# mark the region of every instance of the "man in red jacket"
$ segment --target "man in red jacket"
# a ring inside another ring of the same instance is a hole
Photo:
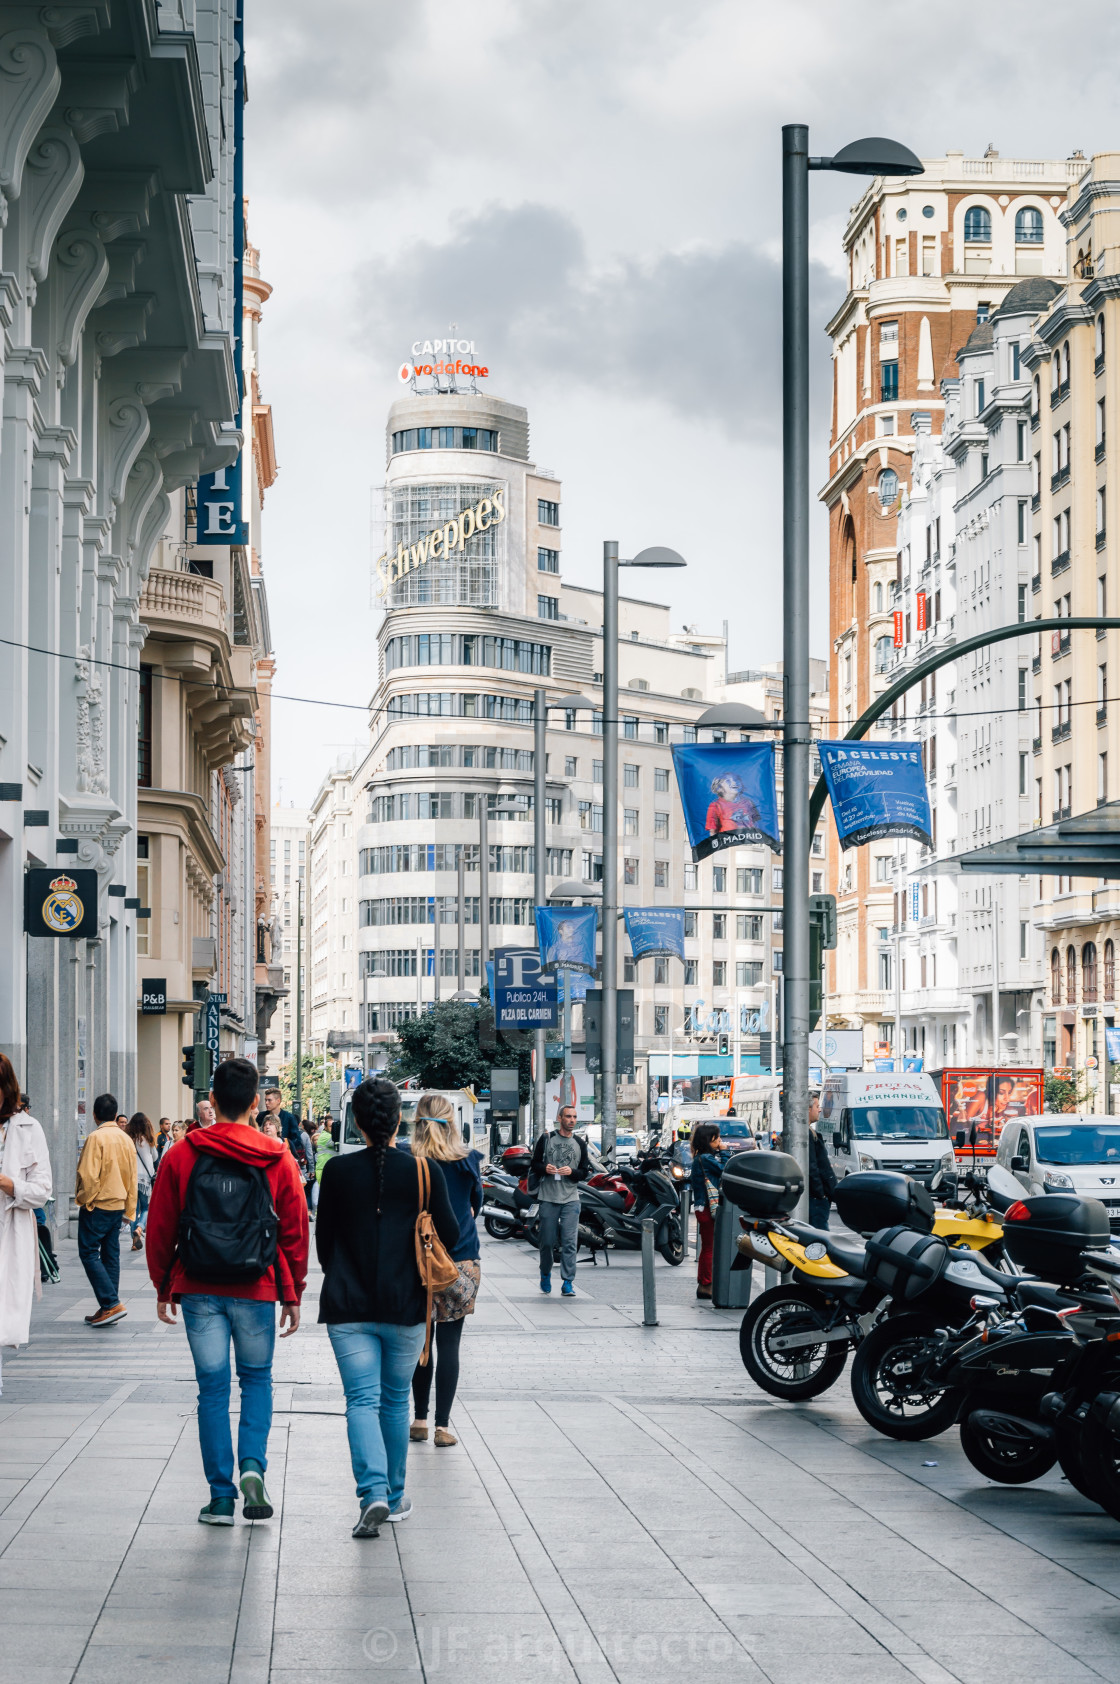
[[[246,1520],[269,1519],[274,1512],[263,1484],[272,1411],[272,1363],[276,1330],[275,1304],[280,1301],[281,1338],[297,1331],[308,1260],[309,1238],[307,1205],[298,1169],[284,1141],[261,1135],[252,1124],[257,1108],[258,1072],[245,1058],[220,1062],[213,1076],[214,1125],[196,1129],[165,1152],[151,1195],[146,1231],[147,1264],[157,1292],[159,1319],[174,1326],[180,1302],[198,1384],[198,1418],[202,1457],[212,1499],[198,1514],[204,1524],[233,1526],[237,1490],[233,1478],[230,1347],[233,1343],[241,1398],[237,1464]]]

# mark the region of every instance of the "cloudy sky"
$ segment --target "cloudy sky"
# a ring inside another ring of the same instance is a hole
[[[1120,16],[1115,0],[1081,0],[1076,36],[1056,28],[1053,3],[994,0],[982,10],[945,0],[932,11],[879,0],[543,0],[248,0],[247,174],[252,235],[273,290],[262,328],[262,384],[273,411],[281,473],[266,502],[265,551],[279,692],[357,706],[322,708],[279,700],[274,707],[274,794],[304,804],[337,754],[365,741],[364,706],[375,684],[377,619],[370,592],[370,490],[384,474],[384,421],[411,340],[442,335],[452,321],[492,368],[490,390],[529,409],[532,457],[563,477],[565,576],[592,585],[601,577],[601,540],[616,537],[624,554],[657,541],[681,550],[690,571],[669,577],[674,621],[717,629],[728,618],[733,668],[780,659],[780,124],[805,120],[821,153],[868,132],[893,135],[927,157],[994,144],[1008,158],[1120,149],[1115,82]],[[842,297],[840,238],[856,178],[812,177],[813,321],[818,330]],[[828,348],[816,333],[814,477],[826,473]],[[814,654],[827,655],[826,558],[822,522],[816,521]]]

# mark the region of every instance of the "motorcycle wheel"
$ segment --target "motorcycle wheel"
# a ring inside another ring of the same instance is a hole
[[[914,1390],[910,1378],[915,1357],[921,1355],[936,1328],[924,1318],[913,1314],[890,1318],[874,1327],[857,1348],[851,1376],[852,1397],[863,1418],[876,1430],[900,1441],[917,1441],[940,1434],[954,1423],[961,1399],[960,1390]]]
[[[1060,1417],[1055,1424],[1055,1432],[1058,1463],[1067,1480],[1081,1496],[1094,1503],[1099,1501],[1095,1493],[1090,1487],[1089,1478],[1084,1465],[1082,1447],[1082,1436],[1085,1425],[1083,1421],[1070,1417]]]
[[[680,1218],[678,1214],[671,1214],[666,1220],[662,1231],[664,1235],[656,1247],[660,1254],[671,1266],[679,1266],[684,1260],[685,1250]]]
[[[511,1238],[516,1232],[517,1224],[513,1221],[489,1215],[485,1215],[484,1220],[484,1226],[489,1236],[499,1240]]]
[[[790,1401],[801,1401],[820,1395],[834,1384],[844,1369],[849,1347],[839,1342],[802,1347],[791,1353],[773,1351],[770,1343],[775,1337],[823,1329],[828,1315],[824,1307],[798,1287],[780,1286],[760,1294],[744,1315],[739,1337],[740,1354],[744,1365],[754,1382],[768,1394]]]
[[[1051,1469],[1058,1459],[1057,1447],[1052,1442],[1042,1446],[1029,1443],[1019,1444],[993,1435],[974,1425],[971,1414],[960,1424],[960,1440],[965,1456],[974,1468],[985,1477],[1003,1484],[1015,1485],[1028,1483],[1040,1477]]]
[[[1091,1414],[1083,1426],[1080,1440],[1081,1460],[1086,1482],[1091,1490],[1085,1493],[1115,1519],[1120,1520],[1120,1441],[1112,1434],[1104,1423],[1094,1420]]]

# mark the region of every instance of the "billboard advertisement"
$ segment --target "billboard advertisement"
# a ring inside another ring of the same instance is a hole
[[[639,959],[648,955],[669,955],[684,960],[684,913],[682,908],[643,907],[639,908],[628,907],[624,909],[625,927],[634,959]]]
[[[966,1068],[958,1067],[931,1073],[939,1083],[948,1127],[959,1160],[972,1162],[973,1150],[969,1142],[973,1124],[976,1129],[975,1154],[977,1159],[993,1160],[1004,1123],[1023,1117],[1041,1115],[1043,1110],[1043,1072],[1040,1068],[1018,1069]],[[957,1144],[957,1135],[964,1134],[964,1144]]]
[[[561,906],[557,907],[537,907],[535,911],[541,963],[544,968],[551,970],[569,970],[591,974],[596,971],[596,934],[599,911],[593,906]]]
[[[848,849],[887,837],[901,836],[932,847],[931,816],[920,743],[870,744],[846,740],[834,741],[822,740],[817,744],[841,847]]]
[[[672,754],[693,859],[698,861],[723,848],[764,842],[776,851],[780,851],[774,748],[772,743],[674,744]]]

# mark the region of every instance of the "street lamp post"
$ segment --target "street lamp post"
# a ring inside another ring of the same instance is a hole
[[[544,906],[546,894],[547,836],[546,831],[547,691],[539,686],[534,693],[534,906]],[[533,1059],[533,1124],[535,1137],[542,1135],[546,1127],[546,1030],[539,1027],[534,1030]]]
[[[619,560],[617,541],[603,542],[604,573],[603,596],[603,759],[604,765],[603,882],[601,1079],[602,1085],[601,1151],[604,1157],[615,1153],[617,1129],[617,955],[618,855],[618,572],[620,567],[678,568],[687,565],[675,551],[661,546],[648,547],[631,560]]]
[[[563,1070],[561,1102],[566,1105],[572,1100],[571,1087],[572,1075],[571,998],[570,973],[566,970],[559,970],[557,974],[558,988],[561,992],[563,1051]],[[592,884],[585,884],[575,880],[567,880],[556,885],[547,898],[553,902],[570,903],[575,900],[593,901],[602,899],[602,891]]]
[[[880,137],[853,142],[831,157],[809,157],[807,124],[787,124],[782,132],[783,246],[783,672],[784,676],[783,753],[784,1074],[784,1148],[806,1167],[808,1152],[808,1051],[810,1000],[810,957],[808,897],[810,847],[809,592],[809,454],[808,171],[815,168],[871,176],[922,174],[921,160],[900,144]]]

